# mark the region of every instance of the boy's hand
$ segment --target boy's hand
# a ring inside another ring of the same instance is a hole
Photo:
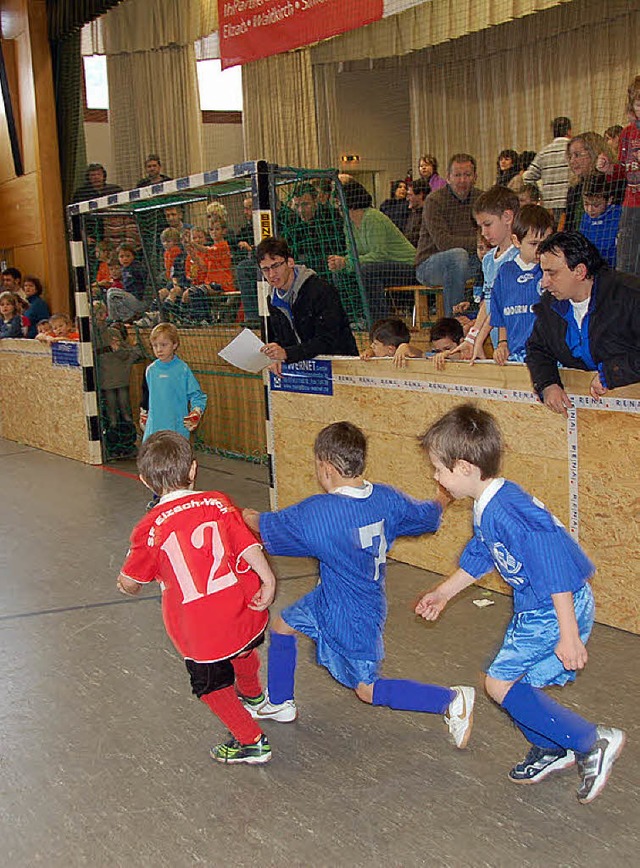
[[[605,154],[602,153],[597,157],[595,166],[598,171],[609,174],[613,169],[613,164]]]
[[[454,498],[442,485],[438,484],[438,488],[436,496],[434,499],[437,502],[442,506],[443,511],[453,502]]]
[[[148,412],[140,408],[139,418],[139,422],[140,426],[143,431],[145,430],[148,419]]]
[[[493,359],[494,362],[501,366],[505,365],[508,359],[509,353],[509,349],[507,343],[500,343],[496,348],[494,352]]]
[[[393,362],[394,366],[401,368],[407,367],[407,358],[412,358],[410,343],[402,343],[397,348],[393,358]]]
[[[263,582],[251,601],[248,605],[248,608],[257,611],[263,611],[271,605],[275,597],[276,587],[275,581],[268,580],[266,583],[263,579]]]
[[[188,415],[184,417],[183,422],[186,429],[190,432],[194,431],[198,427],[202,414],[202,410],[196,407],[192,409]]]
[[[453,306],[452,312],[454,317],[467,311],[470,307],[470,301],[463,301]]]
[[[570,670],[579,670],[584,668],[587,662],[588,656],[587,650],[584,644],[578,635],[568,637],[564,637],[561,633],[560,640],[555,649],[555,654],[562,663],[565,669]]]
[[[368,360],[374,357],[373,354],[373,348],[369,347],[361,353],[360,358],[362,360]]]
[[[123,594],[130,596],[136,596],[142,590],[142,586],[140,583],[136,582],[120,573],[118,576],[116,583],[117,589]]]
[[[242,509],[242,517],[245,523],[250,529],[253,532],[259,537],[259,521],[260,513],[254,509],[248,508]]]
[[[432,591],[428,592],[420,599],[415,608],[415,612],[424,619],[432,621],[436,620],[447,604],[448,600],[437,587]]]

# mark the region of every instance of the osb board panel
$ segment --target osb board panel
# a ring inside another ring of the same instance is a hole
[[[416,435],[464,398],[440,393],[422,393],[334,383],[334,395],[329,397],[276,392],[271,394],[278,504],[282,508],[318,491],[313,468],[312,443],[321,426],[346,418],[363,428],[369,437],[369,455],[366,474],[370,480],[392,484],[417,497],[431,497],[435,490],[431,467],[416,441]],[[540,405],[489,399],[472,399],[495,415],[506,439],[503,473],[540,499],[564,524],[569,524],[569,472],[566,421]],[[604,503],[610,515],[612,540],[620,538],[618,503],[626,502],[625,515],[631,515],[631,492],[638,462],[637,416],[596,410],[581,410],[578,414],[580,435],[590,447],[581,444],[580,475],[581,541],[598,565],[591,540],[599,540],[599,522],[581,514],[589,506],[581,491],[585,480],[582,456],[591,450],[601,461],[623,451],[629,463],[616,482],[621,495],[608,482],[589,485],[595,507],[602,512]],[[530,390],[526,370],[520,367],[499,368],[486,365],[471,368],[466,365],[448,366],[446,373],[437,376],[427,362],[415,362],[408,373],[395,370],[388,362],[372,364],[355,361],[333,363],[334,373],[433,381],[521,390]],[[431,538],[399,540],[393,550],[393,558],[445,574],[455,568],[458,556],[471,533],[471,502],[459,502],[448,508],[440,532]],[[637,617],[640,606],[640,592],[631,590],[631,575],[622,582],[623,571],[601,564],[609,591],[602,592],[603,579],[595,579],[599,620],[640,633]],[[589,374],[567,372],[567,384],[573,394],[588,394]],[[508,587],[494,573],[481,583],[504,593]],[[607,594],[613,603],[623,593],[630,599],[625,610],[607,603]],[[605,417],[611,417],[604,432],[592,434],[605,424]],[[635,397],[636,387],[625,390],[628,397]],[[597,467],[589,476],[602,475]],[[615,396],[623,396],[623,390],[617,390]],[[631,526],[623,533],[633,534]]]
[[[0,377],[3,387],[0,391],[0,436],[27,445],[36,447],[68,458],[91,463],[87,428],[84,410],[81,368],[60,367],[52,365],[50,348],[29,340],[2,340],[0,348]]]
[[[598,569],[593,584],[598,603],[598,617],[602,622],[640,633],[640,586],[638,580],[638,565],[640,561],[640,494],[638,480],[639,442],[639,416],[617,412],[578,410],[579,531],[581,542]]]

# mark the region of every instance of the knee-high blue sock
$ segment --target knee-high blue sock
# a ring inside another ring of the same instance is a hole
[[[268,691],[270,701],[274,704],[280,704],[294,697],[294,681],[297,653],[297,641],[295,636],[283,634],[271,631],[270,636],[270,643],[268,655]]]
[[[374,683],[372,704],[376,706],[385,706],[397,710],[404,710],[431,713],[444,713],[455,696],[455,692],[449,688],[407,680],[379,679]]]
[[[552,741],[541,734],[535,732],[516,720],[512,718],[514,723],[524,736],[530,743],[539,747],[553,751],[560,751],[559,746],[553,741]]]
[[[502,706],[518,724],[552,742],[559,747],[582,753],[589,751],[597,739],[596,726],[574,712],[557,703],[541,690],[520,681],[513,684],[503,700]]]

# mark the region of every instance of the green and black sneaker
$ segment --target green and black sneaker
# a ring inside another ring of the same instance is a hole
[[[264,733],[256,744],[241,744],[236,738],[231,738],[228,742],[214,746],[210,751],[211,757],[217,761],[223,763],[235,763],[262,764],[271,760],[272,754],[270,745]]]

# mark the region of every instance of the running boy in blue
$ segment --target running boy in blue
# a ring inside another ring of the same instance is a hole
[[[492,327],[498,328],[498,339],[493,358],[497,364],[503,365],[508,361],[524,362],[526,351],[526,343],[532,332],[536,317],[532,306],[540,301],[542,273],[537,252],[538,244],[554,230],[554,220],[550,211],[538,205],[525,205],[514,218],[513,225],[512,241],[519,253],[514,259],[503,264],[493,287],[490,319]]]
[[[594,571],[593,565],[558,520],[537,501],[513,483],[498,476],[503,442],[494,417],[468,403],[454,408],[426,431],[421,439],[435,469],[434,478],[455,498],[474,497],[474,535],[463,551],[458,571],[420,599],[415,611],[427,620],[435,620],[455,595],[495,567],[513,590],[514,613],[501,647],[487,671],[485,685],[488,695],[508,713],[532,746],[525,759],[511,770],[508,777],[516,783],[535,783],[577,762],[581,780],[576,796],[581,803],[591,802],[603,790],[613,766],[625,743],[625,733],[619,729],[595,725],[551,699],[539,688],[568,683],[587,662],[586,643],[594,621],[594,604],[589,579]]]
[[[316,558],[320,561],[320,581],[314,590],[287,608],[272,621],[268,669],[268,697],[262,705],[248,708],[256,718],[286,722],[295,720],[294,679],[296,660],[296,632],[304,633],[316,642],[318,662],[340,683],[354,690],[362,702],[396,709],[443,714],[457,748],[466,747],[471,731],[475,690],[470,687],[449,688],[405,680],[383,679],[377,674],[384,655],[382,638],[387,609],[385,593],[386,554],[397,536],[433,533],[439,528],[444,500],[419,502],[388,486],[368,483],[363,477],[367,444],[363,431],[348,422],[337,422],[321,430],[314,445],[317,478],[326,494],[316,495],[279,512],[259,514],[251,510],[244,510],[245,521],[260,537],[268,554]]]

